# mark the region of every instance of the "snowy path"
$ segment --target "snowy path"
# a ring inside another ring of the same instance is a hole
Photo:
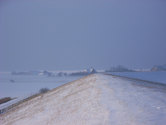
[[[105,86],[108,86],[106,87],[102,87],[103,89],[104,100],[102,101],[109,110],[110,114],[110,124],[127,125],[131,124],[132,125],[138,124],[139,125],[165,125],[166,121],[166,87],[159,84],[154,85],[153,83],[147,83],[142,81],[138,81],[114,76],[102,76],[99,80],[104,83],[105,80]]]
[[[155,85],[144,82],[125,79],[120,77],[98,74],[94,74],[96,75],[91,75],[70,83],[66,84],[51,91],[45,94],[32,99],[17,106],[13,110],[2,115],[0,115],[0,124],[5,125],[22,125],[20,124],[29,125],[34,125],[38,124],[43,125],[81,125],[165,125],[166,121],[166,87],[161,85]]]

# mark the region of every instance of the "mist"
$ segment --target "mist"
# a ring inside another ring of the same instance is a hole
[[[131,68],[149,68],[156,64],[165,64],[166,62],[166,5],[166,1],[162,0],[82,0],[34,0],[14,0],[16,1],[8,0],[5,1],[1,0],[0,3],[0,71],[23,70],[37,70],[41,69],[56,70],[62,70],[81,69],[91,67],[99,69],[107,69],[112,66],[121,65]]]

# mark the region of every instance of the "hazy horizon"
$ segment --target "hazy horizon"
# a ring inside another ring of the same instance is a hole
[[[150,68],[154,65],[159,65],[166,64],[166,1],[160,0],[102,0],[27,0],[1,0],[0,3],[0,71],[14,71],[37,70],[72,70],[83,69],[93,67],[97,69],[108,69],[113,66],[122,65],[129,68]]]
[[[111,65],[110,67],[106,68],[101,68],[91,67],[93,66],[89,67],[85,67],[76,69],[72,68],[74,69],[70,68],[62,69],[53,69],[55,68],[49,69],[50,68],[46,69],[47,68],[43,69],[21,69],[7,70],[0,70],[1,73],[6,72],[6,73],[9,72],[22,72],[37,71],[77,71],[89,69],[94,68],[95,70],[99,70],[103,71],[101,70],[106,71],[112,69],[110,68],[115,68],[119,66],[121,66],[128,69],[134,70],[138,71],[136,70],[140,71],[138,70],[143,71],[141,70],[149,71],[155,66],[163,66],[161,65],[154,65],[151,67],[136,67],[132,66],[134,67],[129,67],[122,65]]]

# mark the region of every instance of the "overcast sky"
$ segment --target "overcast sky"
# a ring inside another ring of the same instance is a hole
[[[40,69],[57,70],[81,69],[91,67],[91,66],[98,69],[106,69],[120,64],[132,68],[148,68],[156,64],[166,64],[166,0],[0,0],[0,71],[23,70],[36,70]]]

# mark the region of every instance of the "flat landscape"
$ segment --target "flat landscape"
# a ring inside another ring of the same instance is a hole
[[[22,124],[27,125],[31,124],[32,125],[38,124],[43,125],[47,124],[51,125],[53,124],[64,125],[68,124],[73,125],[96,125],[100,124],[105,125],[112,125],[110,124],[119,125],[165,125],[166,121],[166,86],[159,84],[153,84],[135,80],[122,78],[122,77],[100,74],[93,74],[63,85],[52,90],[44,94],[41,94],[36,97],[29,100],[21,103],[5,113],[0,115],[0,124],[7,125],[18,125]]]
[[[0,0],[0,125],[166,125],[166,0]]]

